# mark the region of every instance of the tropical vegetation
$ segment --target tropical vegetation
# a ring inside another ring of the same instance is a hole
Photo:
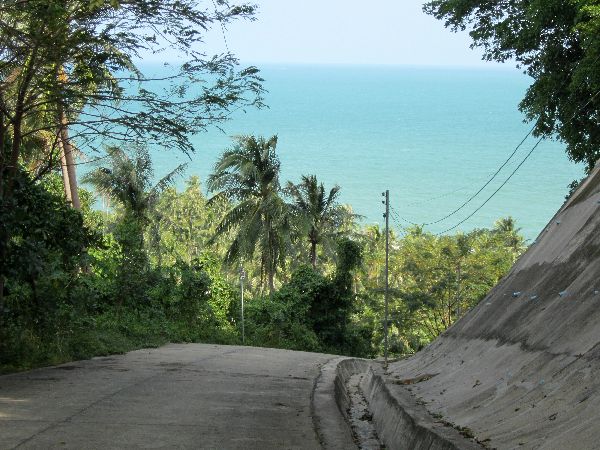
[[[590,170],[600,158],[600,136],[597,117],[600,111],[600,6],[597,0],[508,0],[501,2],[493,2],[482,0],[430,0],[424,6],[424,11],[443,21],[445,25],[455,31],[469,30],[474,46],[484,49],[484,59],[503,62],[513,60],[534,80],[520,104],[520,108],[529,120],[535,121],[534,131],[537,135],[552,138],[557,137],[567,145],[567,153],[572,160],[585,163]]]
[[[262,81],[255,67],[240,68],[233,54],[206,56],[202,48],[205,30],[238,19],[253,19],[254,6],[220,0],[206,8],[191,0],[27,0],[0,4],[0,371],[11,371],[174,341],[241,344],[240,274],[245,274],[245,344],[373,357],[383,354],[385,234],[379,226],[365,226],[349,205],[340,204],[341,186],[326,186],[316,174],[303,174],[298,182],[282,180],[277,137],[239,136],[222,152],[204,186],[196,175],[183,180],[184,165],[156,180],[150,155],[155,151],[178,151],[191,155],[194,150],[189,137],[227,119],[234,108],[262,107]],[[388,324],[392,354],[403,355],[419,350],[481,301],[524,250],[524,241],[512,219],[505,217],[488,228],[439,237],[419,227],[393,229],[389,236],[390,312]],[[177,51],[185,63],[160,80],[144,74],[136,64],[141,53]],[[92,164],[79,186],[76,170],[80,162]],[[587,150],[572,156],[583,160],[594,155]]]

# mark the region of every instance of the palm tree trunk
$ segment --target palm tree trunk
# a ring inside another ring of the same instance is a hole
[[[60,114],[60,136],[62,147],[61,161],[64,154],[64,164],[66,165],[69,183],[69,188],[71,196],[71,203],[74,209],[80,210],[81,206],[78,194],[78,191],[75,164],[73,154],[73,147],[70,142],[67,126],[67,119],[63,109],[61,107]]]
[[[271,300],[274,293],[275,288],[274,287],[274,275],[275,275],[273,270],[270,270],[268,275],[269,281],[269,292]]]
[[[313,269],[316,269],[317,257],[317,242],[311,240],[311,247],[310,254],[311,262]]]
[[[81,208],[78,192],[75,164],[73,154],[73,147],[70,141],[68,131],[68,120],[63,106],[59,101],[58,108],[58,117],[59,135],[61,147],[61,164],[66,167],[69,182],[67,187],[65,183],[65,192],[70,191],[70,197],[67,193],[66,197],[70,201],[73,208],[80,210]],[[64,83],[68,81],[63,66],[58,66],[56,75],[59,82]],[[63,180],[66,180],[63,171]]]
[[[72,199],[71,190],[66,158],[65,155],[64,148],[61,138],[58,143],[60,149],[61,163],[61,169],[63,181],[65,197],[68,203],[72,205]]]
[[[261,254],[261,258],[260,277],[260,295],[262,296],[264,292],[264,283],[265,265],[265,261],[264,256],[265,255]]]

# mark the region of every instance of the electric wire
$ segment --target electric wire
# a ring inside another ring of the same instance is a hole
[[[423,226],[428,226],[437,224],[453,216],[474,200],[498,175],[506,165],[507,165],[527,139],[531,136],[537,125],[536,122],[529,131],[499,168],[495,171],[485,184],[481,188],[458,207],[443,217],[434,221],[419,224],[401,216],[400,219],[412,225]],[[576,114],[588,105],[598,93],[596,93],[583,107],[576,111],[568,122],[572,121],[575,118]],[[561,88],[566,86],[569,78],[567,78],[562,84]],[[595,59],[593,65],[600,60],[600,54]],[[439,198],[452,194],[448,193],[437,197]],[[436,199],[436,197],[433,198],[420,203],[423,203]],[[535,146],[536,148],[539,144],[539,141]],[[525,158],[529,158],[529,153]],[[574,72],[575,68],[570,71]],[[460,189],[453,191],[454,193]],[[512,173],[509,178],[513,175]],[[520,167],[523,162],[521,162]]]
[[[408,234],[408,229],[400,223],[400,217],[398,213],[393,207],[390,202],[389,209],[391,213],[391,215],[390,216],[401,234],[403,233],[404,235]]]
[[[423,223],[422,226],[428,226],[437,224],[444,221],[449,218],[453,216],[460,211],[469,204],[492,182],[498,175],[502,170],[510,161],[533,132],[537,124],[536,123],[529,131],[526,135],[515,148],[513,151],[497,170],[493,174],[488,180],[478,191],[473,194],[465,201],[459,206],[455,209],[441,218],[437,220],[431,222]]]
[[[516,173],[519,169],[527,160],[539,145],[544,139],[542,136],[536,143],[523,159],[511,173],[497,189],[478,207],[470,214],[466,217],[453,226],[448,228],[441,232],[435,234],[435,236],[439,236],[453,230],[472,217],[478,212],[500,191]]]
[[[425,200],[416,201],[409,203],[402,205],[406,207],[418,206],[446,197],[450,196],[458,192],[466,190],[471,188],[471,185],[466,185],[461,187],[445,193],[424,199]],[[477,181],[482,181],[487,178],[487,176],[478,179]]]
[[[402,221],[414,226],[424,226],[424,224],[417,223],[409,220],[400,215],[397,211],[394,210],[394,214],[395,213],[398,220],[401,221]]]
[[[526,155],[523,159],[505,180],[482,204],[466,217],[453,226],[448,228],[441,232],[434,234],[437,236],[444,234],[458,227],[472,217],[486,205],[508,182],[533,153],[539,145],[546,137],[541,137]],[[567,122],[568,123],[574,120],[576,116],[594,100],[600,93],[599,89],[586,103],[575,111],[572,116]]]

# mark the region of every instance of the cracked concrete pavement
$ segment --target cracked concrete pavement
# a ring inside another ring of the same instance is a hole
[[[311,395],[320,367],[334,356],[329,355],[260,348],[195,344],[172,344],[160,348],[139,350],[122,355],[102,357],[0,377],[0,448],[165,448],[266,449],[321,448],[313,423],[311,408]]]

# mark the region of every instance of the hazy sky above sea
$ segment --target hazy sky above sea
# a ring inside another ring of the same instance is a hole
[[[204,50],[210,54],[226,52],[225,39],[230,51],[240,58],[243,63],[351,64],[433,65],[438,66],[471,66],[490,67],[498,64],[481,61],[481,51],[468,48],[471,42],[467,32],[454,33],[444,27],[443,23],[422,12],[423,0],[253,0],[260,6],[256,21],[240,21],[228,25],[224,37],[219,26],[215,26],[208,34]]]

